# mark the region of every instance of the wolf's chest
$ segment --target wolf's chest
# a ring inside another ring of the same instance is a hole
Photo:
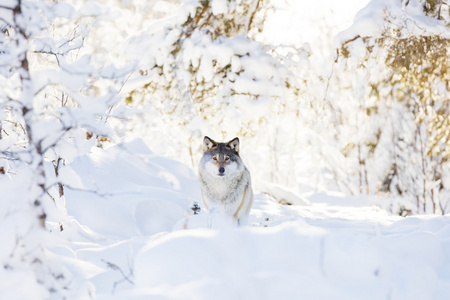
[[[208,202],[213,203],[220,205],[232,205],[239,201],[239,196],[242,192],[243,188],[242,182],[236,178],[219,178],[205,182],[204,191],[204,196]]]
[[[231,197],[234,192],[234,188],[235,190],[236,186],[231,185],[229,181],[225,180],[221,180],[213,183],[214,186],[211,186],[211,193],[214,198],[218,198],[215,200],[225,200]]]

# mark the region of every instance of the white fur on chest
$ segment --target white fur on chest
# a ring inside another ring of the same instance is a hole
[[[213,176],[200,176],[203,182],[202,189],[205,204],[209,210],[216,208],[223,210],[231,214],[234,214],[241,203],[245,195],[245,190],[248,184],[248,182],[242,180],[244,176],[243,172],[230,176],[219,177]]]
[[[215,180],[211,180],[208,185],[211,187],[210,192],[210,196],[216,198],[215,200],[219,201],[220,200],[224,200],[229,197],[229,194],[233,191],[230,191],[232,180],[229,179],[231,178],[224,177],[220,177]]]

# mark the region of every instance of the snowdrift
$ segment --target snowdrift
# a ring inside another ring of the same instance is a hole
[[[189,207],[195,201],[201,204],[199,190],[194,172],[180,163],[154,155],[140,140],[131,143],[106,149],[96,149],[91,155],[77,159],[72,165],[73,173],[79,174],[80,188],[67,191],[67,207],[71,220],[62,235],[69,241],[55,246],[52,251],[73,274],[79,288],[72,291],[73,299],[323,299],[448,299],[450,294],[450,216],[414,217],[402,218],[390,215],[382,209],[368,205],[364,199],[320,194],[309,197],[310,206],[281,205],[267,195],[257,194],[247,227],[212,229],[206,228],[206,215],[202,212],[195,216]]]
[[[150,235],[165,231],[171,231],[176,222],[184,217],[184,213],[188,211],[191,203],[200,199],[200,192],[197,188],[197,178],[193,171],[180,163],[153,154],[140,139],[122,146],[115,146],[105,150],[98,148],[93,151],[91,155],[78,158],[71,166],[73,170],[79,177],[81,188],[69,190],[67,198],[67,210],[80,222],[98,233],[111,238],[127,238],[138,235]]]
[[[442,242],[449,230],[449,219],[439,221],[410,219],[399,224],[371,230],[358,230],[357,226],[343,230],[327,229],[309,225],[301,220],[288,222],[269,228],[253,228],[219,231],[197,230],[169,234],[149,244],[140,251],[135,260],[136,285],[138,289],[158,290],[169,299],[387,299],[445,299],[449,296],[448,281],[443,278],[448,269],[448,257],[445,253],[449,243]],[[438,229],[436,234],[428,232],[427,228]]]

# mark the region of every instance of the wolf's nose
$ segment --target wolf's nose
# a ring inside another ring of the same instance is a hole
[[[225,172],[225,168],[223,167],[219,167],[219,169],[218,170],[220,174],[223,174]]]

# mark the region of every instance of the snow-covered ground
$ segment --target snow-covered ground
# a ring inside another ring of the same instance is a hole
[[[40,244],[36,241],[48,234],[39,228],[39,236],[26,221],[37,217],[31,205],[15,208],[15,200],[26,199],[27,187],[36,174],[9,173],[1,178],[0,193],[12,182],[18,192],[3,195],[6,205],[2,205],[2,225],[0,255],[3,269],[0,273],[0,299],[77,299],[117,299],[128,300],[147,299],[218,300],[311,299],[450,299],[450,216],[416,216],[403,218],[383,210],[376,196],[348,196],[330,192],[301,194],[298,190],[263,181],[265,174],[249,163],[255,186],[263,189],[269,196],[255,189],[255,199],[248,226],[234,227],[214,220],[212,228],[208,226],[210,219],[203,207],[196,172],[182,163],[152,153],[165,145],[159,141],[138,139],[102,149],[93,146],[95,139],[84,140],[87,132],[80,130],[83,141],[93,147],[88,155],[74,154],[64,158],[66,165],[60,167],[58,180],[64,183],[65,197],[55,197],[56,206],[39,216],[52,237]],[[331,45],[337,33],[350,26],[354,15],[368,0],[333,1],[329,0],[308,1],[286,0],[278,3],[277,14],[269,15],[263,33],[256,39],[271,45],[285,44],[314,49],[309,59],[313,70],[323,78],[329,77],[335,51]],[[335,39],[341,42],[358,33],[373,28],[364,26],[367,14],[359,14],[359,25],[351,27]],[[315,161],[307,156],[305,161],[320,172]],[[52,164],[47,161],[48,174],[55,174]],[[202,208],[197,215],[192,208],[196,203]],[[60,161],[55,150],[55,156],[47,159]],[[133,136],[145,136],[136,129]],[[282,162],[291,168],[291,159]],[[173,136],[179,136],[178,129],[173,129]],[[158,132],[161,127],[155,126],[151,129]],[[48,193],[58,194],[53,187]],[[0,173],[8,169],[4,163]],[[167,4],[167,11],[175,4]]]
[[[69,279],[71,285],[81,287],[70,292],[72,299],[319,299],[450,299],[450,216],[398,217],[370,204],[372,200],[359,197],[345,197],[341,195],[319,194],[307,195],[310,205],[294,206],[282,205],[266,195],[257,193],[248,226],[240,227],[207,228],[207,217],[203,210],[195,216],[190,208],[195,201],[202,206],[199,188],[195,172],[178,162],[157,156],[140,139],[124,145],[95,150],[92,154],[76,159],[71,165],[74,172],[67,171],[67,175],[78,173],[78,185],[66,190],[66,204],[69,217],[64,224],[64,231],[53,233],[64,238],[49,251],[57,254],[63,265],[75,276]]]

